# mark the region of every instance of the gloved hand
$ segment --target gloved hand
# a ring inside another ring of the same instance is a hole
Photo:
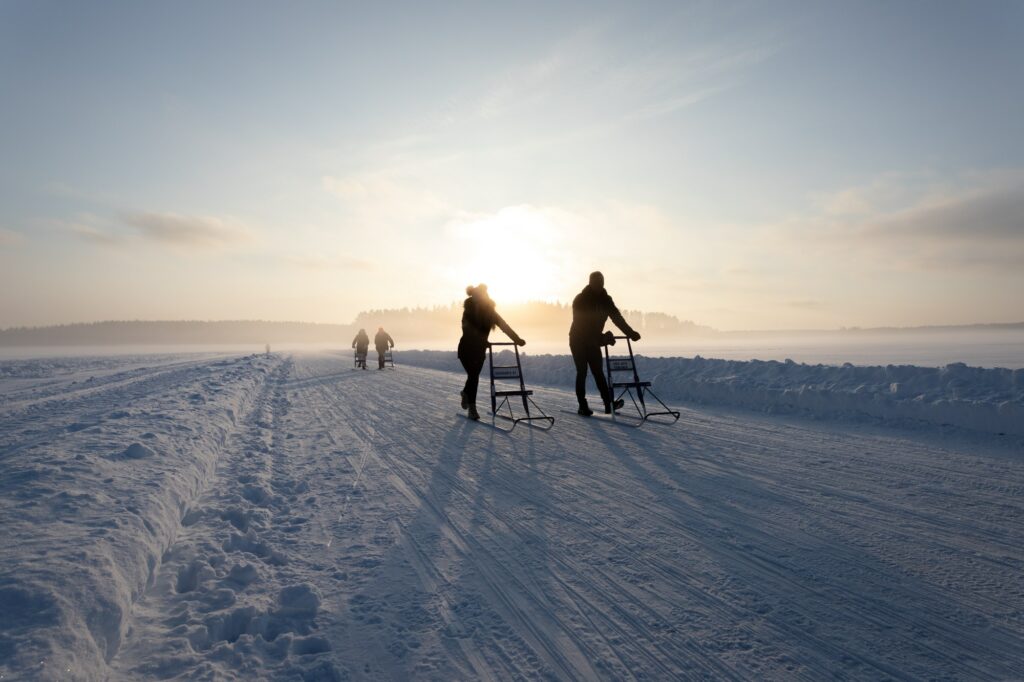
[[[612,346],[616,344],[616,341],[614,333],[610,331],[603,332],[601,345]]]
[[[638,332],[634,331],[629,334],[629,339],[630,337],[631,341],[636,342],[640,340],[641,336]]]
[[[520,346],[524,346],[526,345],[526,341],[525,340],[521,338],[517,338],[515,341],[516,345]]]

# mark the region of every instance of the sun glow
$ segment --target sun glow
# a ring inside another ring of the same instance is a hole
[[[570,228],[559,221],[558,216],[527,206],[507,207],[492,215],[455,224],[451,227],[452,235],[462,247],[461,256],[465,259],[453,271],[453,278],[465,284],[487,283],[492,298],[501,303],[520,303],[528,301],[554,301],[564,297],[572,259],[567,247]]]

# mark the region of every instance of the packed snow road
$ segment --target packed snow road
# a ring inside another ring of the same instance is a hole
[[[247,392],[233,430],[223,437],[215,468],[183,509],[160,562],[124,617],[124,640],[110,650],[100,674],[116,679],[928,679],[1020,679],[1024,671],[1024,458],[989,441],[864,428],[686,408],[678,424],[634,428],[562,413],[575,402],[567,391],[537,390],[535,398],[558,422],[547,432],[522,425],[509,434],[458,416],[458,374],[401,366],[395,371],[352,371],[349,356],[324,354],[248,361],[262,381]],[[13,458],[35,451],[10,442],[3,451]]]

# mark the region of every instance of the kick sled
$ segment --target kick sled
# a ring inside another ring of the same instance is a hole
[[[365,352],[361,353],[357,351],[354,351],[354,362],[353,369],[365,368],[366,364],[367,353]]]
[[[496,419],[511,421],[511,428],[501,430],[511,431],[521,422],[546,430],[551,428],[555,421],[553,417],[547,415],[532,399],[533,391],[525,388],[518,346],[510,342],[488,343],[488,361],[490,373],[490,385],[492,424],[498,429]],[[511,346],[514,353],[515,365],[494,365],[495,346]],[[522,400],[524,416],[516,416],[509,398],[518,398]],[[513,387],[518,380],[518,389]],[[531,404],[535,413],[531,415]]]
[[[641,381],[636,368],[635,358],[629,337],[624,336],[613,336],[616,341],[625,340],[628,355],[611,355],[611,343],[604,347],[607,382],[613,398],[612,405],[612,420],[619,414],[632,420],[637,420],[635,426],[639,427],[652,417],[660,417],[652,421],[663,423],[675,423],[680,417],[680,412],[669,409],[651,389],[651,381]],[[624,413],[615,410],[614,403],[628,395],[634,409],[629,409]],[[660,410],[652,411],[648,409],[648,401],[652,398],[661,406]],[[672,417],[670,422],[663,417]]]

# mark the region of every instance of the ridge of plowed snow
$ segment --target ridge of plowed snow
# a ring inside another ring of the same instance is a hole
[[[123,640],[132,606],[152,578],[177,531],[186,508],[208,482],[224,442],[278,360],[252,357],[215,361],[186,361],[133,369],[113,379],[28,392],[5,404],[0,416],[0,465],[3,469],[0,521],[4,541],[0,549],[0,673],[7,667],[33,679],[103,679]]]
[[[5,473],[0,508],[6,568],[0,596],[0,674],[7,678],[94,680],[593,679],[1024,679],[1024,463],[1016,446],[966,431],[876,429],[854,424],[682,406],[679,423],[634,429],[608,420],[562,414],[576,402],[570,390],[535,386],[536,402],[558,419],[549,432],[522,425],[510,434],[458,416],[461,375],[404,365],[393,371],[353,371],[347,354],[316,354],[289,359],[177,362],[111,381],[101,391],[69,385],[66,399],[41,385],[0,409],[0,461]],[[140,501],[161,499],[189,469],[157,475],[156,467],[217,459],[185,507],[147,508]],[[82,656],[94,634],[124,633],[115,654]],[[78,647],[73,653],[36,659],[41,641]],[[223,413],[230,396],[240,397],[233,424]],[[123,608],[111,616],[93,593]],[[145,556],[159,557],[146,583]],[[169,457],[165,443],[182,448]]]
[[[663,400],[735,407],[771,413],[791,413],[823,418],[897,423],[903,425],[950,425],[993,434],[1024,435],[1024,369],[978,368],[956,363],[940,368],[909,366],[806,365],[789,361],[742,361],[696,358],[652,358],[637,355],[636,363],[642,379],[653,381],[653,388]],[[570,355],[522,355],[524,375],[530,385],[573,387],[576,371]],[[396,355],[397,363],[455,372],[464,372],[454,352],[434,351],[406,351]],[[589,378],[591,395],[597,391]],[[482,382],[486,382],[486,365]]]

